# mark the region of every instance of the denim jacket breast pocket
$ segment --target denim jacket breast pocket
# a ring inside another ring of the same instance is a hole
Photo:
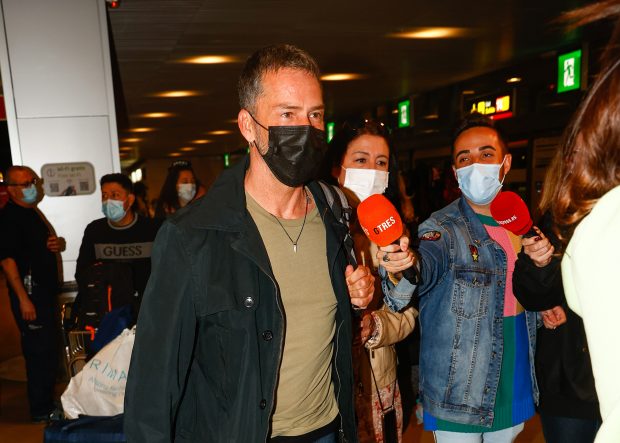
[[[465,319],[472,319],[486,316],[489,308],[489,300],[492,282],[492,276],[488,271],[472,269],[457,269],[455,272],[455,280],[451,303],[451,309],[454,314]]]

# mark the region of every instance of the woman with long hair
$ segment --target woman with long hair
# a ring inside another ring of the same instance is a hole
[[[562,251],[562,278],[569,307],[583,318],[603,423],[596,437],[596,442],[620,442],[620,353],[617,346],[620,341],[620,324],[617,319],[620,308],[620,292],[617,281],[618,266],[617,259],[620,243],[620,1],[610,0],[590,5],[567,14],[566,18],[578,26],[606,18],[615,19],[615,26],[612,36],[602,55],[600,73],[579,108],[567,131],[562,150],[562,161],[557,167],[558,184],[552,194],[551,213]]]
[[[411,307],[400,313],[394,313],[385,306],[381,298],[376,297],[364,314],[354,342],[353,357],[356,391],[355,403],[358,422],[358,435],[360,442],[400,442],[402,438],[403,417],[401,396],[397,380],[397,360],[394,345],[410,334],[414,327],[417,311]],[[391,151],[388,132],[383,124],[368,119],[353,123],[347,122],[334,136],[323,167],[324,179],[339,186],[346,195],[350,205],[355,209],[361,201],[373,194],[383,193],[398,206],[400,200],[394,158]],[[358,263],[366,263],[376,274],[379,264],[376,258],[377,246],[366,237],[354,216],[350,225]],[[375,290],[375,294],[382,294],[380,287]],[[381,278],[376,278],[375,282],[379,283]]]
[[[197,190],[200,186],[190,162],[182,160],[173,162],[168,169],[168,173],[160,192],[155,212],[155,217],[160,218],[164,218],[171,215],[181,208],[185,206],[196,198]]]
[[[513,276],[513,293],[526,310],[542,312],[542,317],[545,327],[537,330],[535,364],[537,381],[540,395],[538,409],[546,443],[593,443],[601,422],[588,345],[582,319],[568,308],[564,293],[560,266],[562,255],[562,245],[554,230],[551,209],[554,202],[553,196],[562,185],[560,173],[564,159],[562,150],[558,150],[549,167],[543,185],[541,200],[538,208],[542,216],[537,225],[540,229],[540,236],[547,236],[554,248],[555,252],[546,266],[539,267],[525,252],[519,253]],[[535,238],[522,239],[526,252],[528,247],[538,247],[541,242]],[[565,319],[565,323],[558,322],[556,317]]]

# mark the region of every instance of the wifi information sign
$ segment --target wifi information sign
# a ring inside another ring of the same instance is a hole
[[[582,50],[578,50],[558,56],[558,71],[557,92],[561,93],[573,90],[577,90],[581,88],[581,72]]]

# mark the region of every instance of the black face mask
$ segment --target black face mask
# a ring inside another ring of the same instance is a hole
[[[262,125],[250,114],[256,123],[263,128],[269,130],[268,149],[263,158],[270,169],[279,181],[290,187],[298,187],[314,179],[320,166],[324,154],[327,150],[326,136],[324,132],[310,125],[294,126],[271,126],[267,129]]]

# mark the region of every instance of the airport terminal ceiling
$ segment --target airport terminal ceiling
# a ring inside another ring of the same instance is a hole
[[[110,28],[119,74],[115,83],[117,89],[119,132],[122,159],[168,157],[177,155],[206,156],[230,152],[245,146],[236,127],[237,105],[236,81],[244,60],[256,49],[274,43],[293,43],[307,50],[317,59],[324,74],[355,74],[356,80],[324,82],[327,119],[361,112],[406,96],[492,71],[529,56],[551,50],[569,42],[571,37],[551,21],[562,12],[580,6],[583,2],[567,0],[544,0],[475,1],[445,0],[431,2],[418,0],[289,2],[270,0],[122,0],[118,9],[109,9]]]

